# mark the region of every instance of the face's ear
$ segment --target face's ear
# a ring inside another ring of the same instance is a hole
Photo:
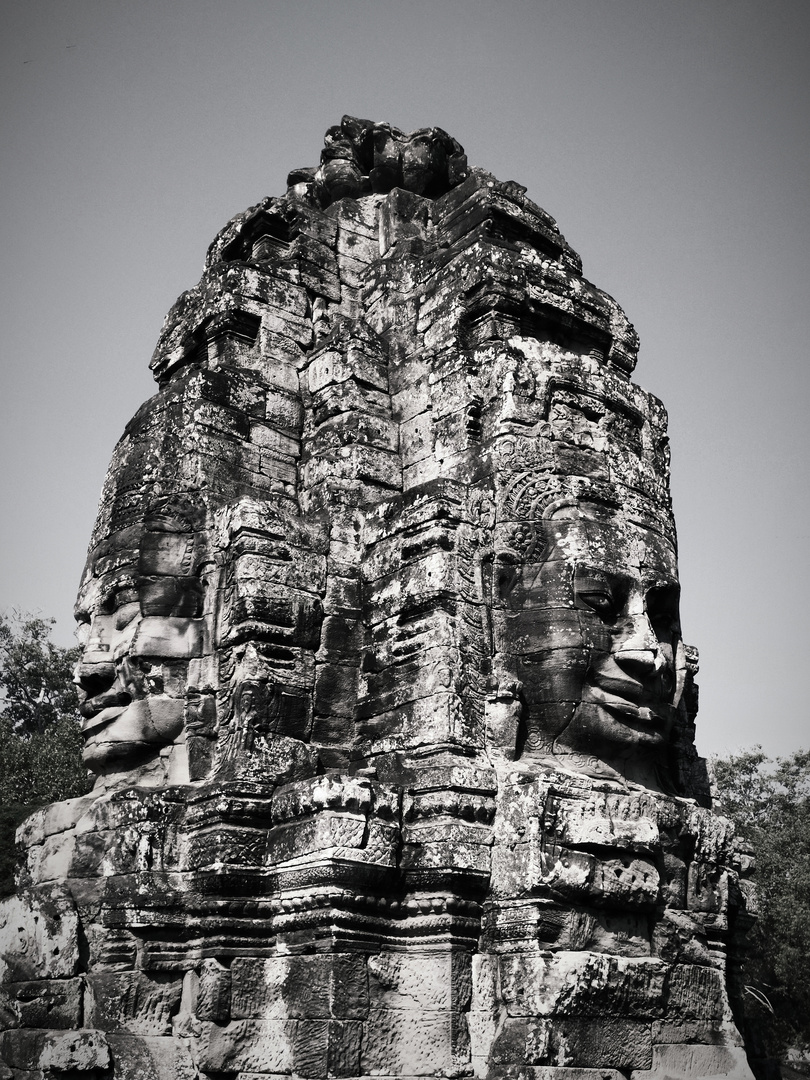
[[[163,499],[151,509],[147,516],[139,547],[138,565],[141,612],[144,616],[159,616],[179,618],[196,618],[203,613],[203,584],[194,572],[195,524],[199,515],[184,501],[178,507]]]
[[[326,588],[326,554],[328,540],[321,521],[308,523],[290,513],[288,509],[243,497],[226,510],[218,530],[220,548],[216,560],[221,568],[217,614],[216,647],[228,647],[248,642],[267,641],[281,646],[315,650],[319,647],[323,613],[322,596]]]
[[[190,618],[199,617],[203,609],[203,585],[199,578],[174,575],[153,575],[141,577],[139,581],[139,597],[142,615],[149,616],[186,617]]]
[[[141,539],[139,550],[139,573],[148,575],[152,574],[182,576],[188,576],[192,568],[193,546],[193,535],[187,532],[169,532],[147,529]]]

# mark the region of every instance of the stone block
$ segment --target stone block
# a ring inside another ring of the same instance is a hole
[[[325,715],[353,716],[357,698],[357,667],[325,661],[317,663],[315,682],[314,707],[317,713]]]
[[[288,463],[297,459],[301,452],[300,441],[296,436],[280,430],[273,422],[261,423],[256,422],[250,425],[249,438],[251,443],[275,454],[280,462]]]
[[[232,981],[232,972],[213,958],[207,958],[201,963],[196,994],[196,1014],[200,1020],[223,1025],[227,1024],[231,1017]]]
[[[267,422],[278,430],[295,436],[299,436],[303,418],[303,412],[301,404],[298,398],[298,379],[297,374],[292,368],[287,368],[283,380],[285,386],[267,390],[265,396],[264,417]],[[273,368],[274,381],[283,377],[275,374],[275,368],[282,365],[275,364]]]
[[[388,381],[383,360],[366,353],[360,349],[350,347],[346,353],[341,349],[334,348],[322,351],[311,362],[307,370],[309,391],[314,394],[330,385],[344,383],[352,379],[363,383],[376,390],[388,394]]]
[[[40,844],[48,837],[57,834],[63,834],[75,828],[77,822],[94,801],[91,794],[81,797],[51,804],[36,811],[26,818],[17,829],[16,838],[17,842],[27,848]]]
[[[277,827],[271,831],[268,841],[268,863],[273,864],[312,854],[324,854],[335,848],[362,848],[366,825],[366,816],[333,813],[325,811],[317,816],[303,821]]]
[[[573,846],[593,845],[604,846],[618,846],[632,850],[648,850],[658,844],[659,830],[654,818],[655,808],[648,799],[619,796],[606,796],[599,794],[587,800],[554,798],[545,806],[544,823],[547,831],[552,828],[557,842]]]
[[[373,753],[414,750],[421,746],[453,741],[456,727],[456,695],[443,693],[405,704],[400,708],[370,716],[359,723],[358,728],[363,737],[370,740]],[[370,702],[358,702],[358,712],[369,712],[374,705]]]
[[[661,919],[654,927],[652,937],[653,953],[670,963],[693,964],[701,966],[712,966],[715,962],[708,948],[704,926],[692,912],[679,910],[665,911]]]
[[[338,1077],[358,1076],[360,1072],[360,1058],[363,1034],[363,1024],[356,1020],[330,1020],[328,1027],[327,1075]]]
[[[727,909],[728,897],[728,875],[727,871],[713,863],[700,861],[696,859],[689,864],[687,891],[687,906],[691,911],[715,914],[724,914]]]
[[[138,1036],[117,1032],[107,1034],[113,1068],[112,1080],[196,1080],[198,1073],[187,1040],[167,1037]]]
[[[231,966],[232,990],[232,1014],[234,1018],[272,1018],[285,1017],[305,1019],[363,1019],[368,1013],[368,993],[365,956],[357,954],[330,954],[319,956],[282,956],[265,959],[237,958]]]
[[[60,979],[52,978],[25,982],[9,982],[5,988],[8,1004],[15,1019],[15,1025],[24,1028],[41,1028],[74,1029],[82,1026],[83,985],[79,978]]]
[[[296,1021],[292,1049],[292,1068],[295,1075],[305,1078],[323,1077],[327,1074],[329,1043],[329,1023],[323,1019],[303,1019]]]
[[[203,831],[196,832],[189,837],[187,857],[189,866],[194,868],[229,865],[261,867],[266,863],[268,838],[266,830],[252,829],[238,826],[212,825]],[[293,769],[296,758],[291,754],[285,754],[283,744],[276,758],[281,774]]]
[[[145,617],[140,621],[139,632],[132,645],[132,655],[168,657],[174,660],[185,660],[203,655],[204,629],[202,619],[171,617],[161,615]]]
[[[352,715],[334,715],[320,716],[316,715],[313,719],[311,741],[320,747],[348,747],[353,743],[355,736],[355,729]],[[319,759],[323,757],[319,749]]]
[[[354,620],[359,617],[360,611],[359,581],[356,575],[344,576],[333,571],[329,575],[326,586],[326,593],[324,599],[324,609],[327,615],[336,614],[348,620]]]
[[[421,1076],[454,1075],[469,1062],[469,1035],[465,1015],[447,1010],[404,1010],[372,1007],[365,1025],[360,1060],[361,1073],[374,1075]]]
[[[656,1021],[652,1027],[653,1045],[673,1043],[742,1046],[743,1040],[736,1028],[731,1024],[705,1020],[695,1020],[676,1019]]]
[[[293,1051],[297,1030],[297,1021],[276,1019],[254,1020],[243,1019],[233,1021],[224,1027],[207,1022],[203,1024],[199,1044],[199,1067],[204,1071],[215,1073],[255,1072],[260,1073],[289,1073],[293,1067]]]
[[[552,1030],[550,1022],[546,1019],[521,1017],[505,1019],[501,1022],[489,1047],[488,1057],[490,1068],[505,1069],[517,1062],[527,1066],[550,1063],[550,1043]]]
[[[637,1069],[630,1073],[631,1080],[720,1080],[727,1077],[736,1080],[753,1080],[753,1076],[743,1047],[708,1045],[669,1044],[653,1047],[652,1066],[648,1069]]]
[[[382,951],[368,960],[368,995],[374,1007],[396,1010],[446,1010],[464,1012],[470,1007],[472,962],[469,954],[461,952],[425,951],[409,953]]]
[[[505,1003],[509,1016],[573,1016],[656,1017],[662,1014],[666,965],[656,959],[630,959],[589,952],[561,952],[549,956],[517,955],[500,957],[500,999]]]
[[[521,1076],[529,1080],[626,1080],[627,1074],[623,1071],[606,1068],[582,1068],[552,1065],[554,1066],[528,1066],[521,1070]]]
[[[555,1059],[561,1063],[586,1068],[609,1068],[621,1070],[642,1069],[649,1068],[652,1063],[653,1050],[650,1024],[616,1018],[601,1017],[597,1019],[565,1019],[554,1025],[551,1040]]]
[[[675,964],[668,970],[666,1002],[667,1015],[675,1019],[706,1020],[720,1021],[730,1016],[724,974],[715,968],[690,964]]]
[[[651,949],[649,933],[649,918],[644,912],[623,912],[614,908],[602,911],[571,913],[565,921],[565,926],[558,938],[552,938],[562,947],[588,949],[610,955],[636,957],[655,955]]]
[[[182,987],[182,978],[174,973],[105,972],[87,975],[89,1003],[87,1021],[93,1027],[106,1032],[123,1031],[146,1036],[169,1036],[172,1030],[172,1017],[179,1009]]]
[[[468,1026],[470,1041],[470,1058],[474,1074],[478,1076],[485,1075],[490,1069],[490,1052],[499,1027],[499,1017],[496,1009],[491,1007],[486,1009],[480,1009],[472,1008],[467,1014]]]
[[[393,867],[397,866],[401,836],[398,826],[374,819],[370,819],[365,845],[362,850],[362,861],[366,864]]]
[[[81,1076],[86,1073],[90,1076],[110,1067],[110,1052],[106,1036],[101,1032],[83,1029],[69,1031],[55,1030],[22,1030],[18,1029],[0,1033],[0,1058],[14,1069],[27,1070],[41,1069],[46,1076],[65,1074]]]
[[[417,844],[407,844],[403,847],[400,865],[404,871],[409,872],[441,869],[470,871],[476,874],[489,875],[491,861],[491,837],[487,836],[484,842],[474,843],[462,841],[456,838],[441,840],[437,839],[427,843]]]
[[[652,860],[637,857],[620,859],[603,858],[586,852],[571,849],[559,848],[554,852],[555,858],[544,874],[545,881],[551,886],[570,896],[599,897],[601,903],[618,908],[652,907],[658,897],[659,875]]]
[[[69,875],[72,864],[76,838],[73,832],[53,834],[45,838],[42,844],[31,850],[27,862],[32,884],[46,887],[51,883],[57,884],[63,882]]]
[[[71,897],[61,884],[34,890],[24,890],[0,902],[0,978],[15,981],[29,981],[52,978],[68,978],[78,972],[80,960],[78,915]]]
[[[358,620],[335,614],[336,615],[326,615],[322,623],[320,645],[318,659],[345,663],[356,666],[359,642],[362,635],[362,627]]]

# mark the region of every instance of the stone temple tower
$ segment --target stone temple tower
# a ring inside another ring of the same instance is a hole
[[[459,1077],[579,1080],[752,1077],[735,1020],[737,947],[748,924],[749,866],[726,821],[715,815],[694,741],[696,652],[682,642],[664,407],[631,381],[639,341],[620,305],[583,277],[580,259],[522,186],[468,166],[462,147],[438,127],[413,132],[347,117],[327,132],[319,167],[292,171],[286,195],[265,199],[231,221],[210,245],[202,279],[169,310],[151,364],[159,389],[134,416],[113,453],[76,606],[84,655],[79,666],[86,763],[97,779],[91,795],[37,811],[21,828],[19,888],[0,916],[2,1078],[161,1080],[360,1077]]]

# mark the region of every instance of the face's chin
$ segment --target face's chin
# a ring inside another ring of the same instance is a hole
[[[109,766],[119,767],[128,762],[138,764],[161,748],[173,742],[183,729],[183,700],[162,695],[154,695],[123,706],[109,706],[85,720],[83,726],[84,743],[83,760],[88,768],[96,772],[102,771]]]
[[[584,689],[581,702],[575,712],[570,724],[561,735],[559,742],[577,751],[601,754],[609,760],[611,756],[624,757],[636,750],[649,750],[664,746],[668,743],[675,715],[675,708],[668,703],[652,699],[635,702],[613,696],[596,687],[589,686]]]

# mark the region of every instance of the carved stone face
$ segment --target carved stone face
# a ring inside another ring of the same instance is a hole
[[[91,551],[76,610],[82,655],[76,670],[85,741],[83,755],[86,766],[99,774],[128,771],[155,756],[163,748],[175,742],[182,733],[189,661],[203,653],[202,589],[199,580],[190,573],[193,536],[188,527],[164,518],[154,518],[146,525],[118,531]]]
[[[559,508],[545,523],[547,546],[543,563],[527,563],[509,598],[508,632],[523,690],[527,725],[526,750],[580,758],[579,765],[602,762],[631,778],[648,780],[646,763],[655,761],[668,743],[684,682],[685,662],[678,615],[679,590],[674,550],[670,542],[656,532],[593,503]]]

